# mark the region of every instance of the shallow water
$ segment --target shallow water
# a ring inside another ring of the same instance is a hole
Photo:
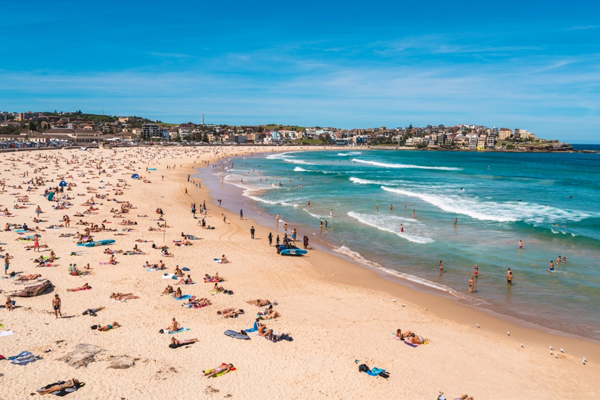
[[[233,168],[218,171],[224,182],[239,186],[246,197],[271,215],[278,214],[293,227],[297,227],[300,238],[311,230],[326,238],[337,251],[369,266],[447,293],[461,300],[545,326],[600,340],[600,209],[600,154],[528,154],[454,152],[367,151],[340,149],[340,151],[287,153],[233,160]],[[480,271],[473,296],[467,293],[469,279],[477,263]],[[554,272],[548,271],[548,264],[559,256],[567,256],[567,263],[557,264]],[[507,287],[505,276],[508,267],[514,271],[513,287]],[[326,220],[328,227],[319,231],[319,222]],[[442,259],[445,271],[442,275],[437,266]],[[518,250],[518,240],[523,240],[526,249]]]

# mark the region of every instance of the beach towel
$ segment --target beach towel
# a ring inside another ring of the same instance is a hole
[[[371,370],[367,371],[365,371],[365,373],[371,376],[377,376],[381,373],[386,371],[385,370],[378,368],[372,368]]]
[[[179,297],[174,297],[174,296],[172,297],[176,300],[186,300],[192,298],[192,296],[187,294],[186,295],[182,295],[184,296],[177,298]]]
[[[175,331],[168,331],[168,334],[174,334],[181,333],[187,331],[191,330],[189,329],[191,328],[182,328],[184,327],[180,328],[179,330]]]
[[[405,344],[411,347],[415,348],[421,346],[417,344],[414,344],[404,341],[404,345]]]
[[[154,272],[159,271],[159,269],[153,268],[146,268],[146,271],[149,272]]]
[[[85,385],[85,383],[81,382],[77,386],[69,388],[66,388],[59,391],[52,392],[49,394],[55,395],[61,397],[65,396],[70,393],[77,391],[77,390]],[[44,390],[50,387],[56,385],[63,384],[66,382],[62,381],[60,381],[48,385],[39,389],[39,391]]]
[[[164,273],[162,277],[164,279],[177,279],[177,277],[176,277],[171,273]]]
[[[190,269],[186,267],[184,267],[183,266],[182,271],[190,271]]]
[[[250,340],[250,337],[247,335],[242,334],[232,330],[227,330],[223,333],[227,336],[238,339],[246,340]]]
[[[247,329],[244,331],[249,332],[256,332],[258,327],[257,326],[257,322],[255,321],[253,327],[251,329]]]
[[[10,357],[7,359],[10,360],[12,364],[19,365],[26,365],[32,362],[34,362],[39,358],[35,356],[30,352],[26,351],[22,351],[19,355]]]
[[[233,367],[231,369],[227,371],[221,372],[212,377],[213,378],[215,378],[223,375],[229,372],[237,370],[235,369],[237,368]],[[208,373],[213,371],[213,369],[209,369],[211,370],[206,370],[202,372],[204,373]],[[226,366],[229,365],[224,363],[220,365],[222,366]]]
[[[10,331],[6,331],[0,332],[0,337],[2,337],[9,336],[14,334],[14,332],[9,330]]]
[[[217,263],[222,263],[222,260],[220,259],[215,258],[214,261]]]

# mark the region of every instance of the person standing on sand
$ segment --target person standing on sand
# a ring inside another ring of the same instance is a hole
[[[254,239],[255,229],[253,225],[250,230],[251,235],[251,239]]]
[[[469,293],[472,294],[473,292],[474,280],[472,276],[469,280]]]
[[[268,236],[269,244],[269,246],[273,246],[272,245],[273,236],[271,232],[270,232]]]
[[[56,318],[58,318],[58,315],[60,315],[62,319],[61,306],[61,299],[60,299],[58,294],[55,294],[55,298],[52,300],[52,304]]]
[[[277,235],[276,240],[276,246],[279,246],[280,244],[280,240],[279,235]]]
[[[243,211],[241,208],[240,213],[240,220],[243,220]]]
[[[508,268],[506,275],[507,283],[508,285],[512,285],[512,281],[513,277],[512,272],[510,268]]]
[[[226,223],[226,216],[223,214],[222,213],[223,218],[223,222]]]
[[[5,260],[4,271],[5,269],[5,275],[8,275],[8,271],[10,264],[10,260],[12,257],[8,254],[10,253],[6,253],[4,258]]]
[[[40,251],[39,244],[39,235],[35,234],[34,237],[34,253],[37,249],[38,253]]]

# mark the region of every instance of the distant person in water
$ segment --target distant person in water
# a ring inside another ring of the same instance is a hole
[[[519,240],[518,248],[520,249],[524,249],[523,241],[521,240]]]
[[[415,218],[415,210],[413,210],[412,215],[413,218]]]
[[[512,272],[510,268],[508,268],[506,275],[507,283],[508,285],[512,285],[512,282],[513,276]]]
[[[390,211],[393,211],[393,206],[394,205],[390,204]]]
[[[473,293],[474,282],[473,275],[469,280],[469,293]]]
[[[454,225],[457,225],[457,221],[458,222],[456,217],[454,220]]]
[[[443,262],[441,259],[439,262],[439,268],[440,272],[444,272],[443,266]]]
[[[401,226],[401,232],[404,232],[404,228],[402,223]]]
[[[477,278],[478,278],[479,274],[478,269],[478,265],[474,265],[474,277]]]
[[[548,270],[550,271],[554,271],[554,263],[551,259],[550,264]]]

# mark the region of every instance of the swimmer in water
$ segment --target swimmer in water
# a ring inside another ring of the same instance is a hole
[[[457,225],[457,218],[455,218],[454,223],[454,225]]]
[[[441,259],[439,262],[439,268],[440,272],[444,272],[443,267],[443,262]]]
[[[402,223],[401,226],[401,232],[404,232],[404,228]]]
[[[518,248],[520,249],[524,249],[523,241],[521,240],[519,240]]]
[[[512,285],[512,281],[513,277],[512,272],[510,268],[508,268],[506,275],[507,283],[508,285]]]
[[[550,264],[548,270],[550,271],[554,271],[554,263],[551,259]]]
[[[474,265],[474,277],[477,278],[478,278],[479,274],[478,269],[478,265]]]

